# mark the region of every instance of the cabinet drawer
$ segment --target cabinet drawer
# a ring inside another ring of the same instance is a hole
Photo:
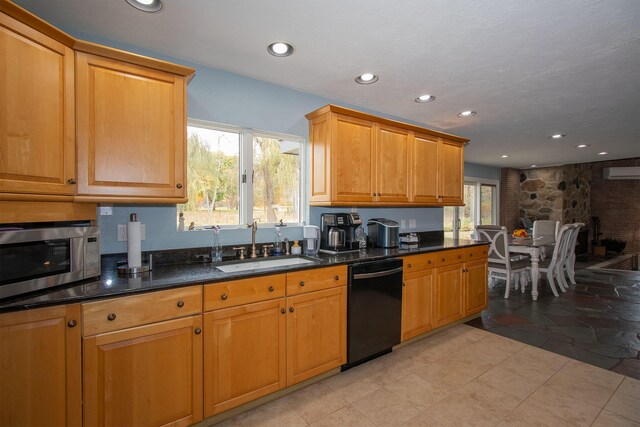
[[[488,252],[488,245],[481,245],[479,246],[470,247],[464,249],[464,261],[467,262],[476,260],[481,259],[486,259]]]
[[[156,322],[200,313],[202,309],[202,291],[199,285],[185,288],[154,292],[145,294],[118,298],[82,304],[83,336],[88,336]]]
[[[433,268],[436,266],[436,258],[439,253],[425,253],[427,254],[412,255],[403,257],[403,261],[404,275],[409,274]]]
[[[287,287],[286,285],[287,295],[293,295],[347,285],[347,265],[330,267],[287,273]]]
[[[273,275],[205,285],[204,290],[204,310],[207,311],[244,304],[257,302],[285,296],[285,274]]]
[[[436,267],[446,266],[458,263],[464,262],[464,249],[455,249],[453,250],[442,251],[436,253]]]

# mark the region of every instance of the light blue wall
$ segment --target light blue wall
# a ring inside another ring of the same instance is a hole
[[[248,128],[291,134],[308,138],[308,123],[303,115],[330,103],[337,104],[393,119],[407,122],[407,120],[322,97],[297,91],[280,86],[176,59],[154,52],[89,35],[75,32],[70,28],[62,29],[82,39],[190,66],[197,70],[196,75],[188,87],[188,117]],[[98,222],[101,228],[101,252],[105,254],[126,252],[126,242],[116,242],[117,224],[126,224],[131,212],[137,212],[139,220],[146,226],[146,240],[142,242],[142,251],[206,246],[210,244],[211,231],[177,232],[176,227],[176,206],[155,206],[115,205],[112,216],[99,216]],[[407,228],[402,231],[433,231],[442,229],[443,208],[360,208],[359,212],[365,221],[373,217],[384,217],[398,221],[416,219],[416,227],[412,229]],[[251,235],[247,228],[221,231],[221,244],[226,245],[248,242]],[[319,225],[321,213],[327,211],[336,212],[351,211],[344,208],[310,208],[310,218],[309,223]],[[258,229],[257,242],[273,241],[273,228]],[[286,227],[283,236],[293,239],[301,239],[302,233],[300,227]],[[485,174],[499,177],[499,170],[478,166],[477,170]],[[465,165],[468,169],[474,165]]]
[[[465,177],[469,177],[487,179],[500,180],[500,168],[493,167],[482,165],[470,163],[465,163],[465,168],[464,173]]]

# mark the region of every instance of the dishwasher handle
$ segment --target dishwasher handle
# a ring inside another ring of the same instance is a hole
[[[352,276],[354,280],[372,278],[384,277],[387,276],[402,272],[403,271],[403,267],[399,267],[391,270],[387,270],[378,272],[368,273],[353,274],[353,276]]]

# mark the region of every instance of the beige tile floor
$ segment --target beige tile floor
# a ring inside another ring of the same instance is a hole
[[[223,427],[272,426],[283,427],[312,426],[361,427],[383,426],[640,426],[640,381],[543,350],[466,325],[458,325],[360,366],[321,381],[228,420],[218,425]]]

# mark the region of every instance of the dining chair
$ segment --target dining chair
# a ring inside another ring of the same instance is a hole
[[[567,246],[566,251],[566,256],[563,264],[561,269],[562,271],[562,276],[565,285],[568,289],[568,284],[565,279],[564,275],[566,275],[574,286],[576,284],[575,277],[575,270],[574,270],[576,255],[576,248],[578,236],[582,227],[586,224],[582,223],[574,223],[570,239]]]
[[[552,256],[540,261],[538,267],[540,272],[546,273],[547,281],[554,295],[558,298],[559,294],[556,285],[556,281],[562,293],[566,291],[563,282],[563,278],[561,278],[562,270],[566,255],[567,247],[571,238],[572,231],[574,227],[574,224],[565,224],[560,228],[553,250]]]
[[[520,278],[520,284],[526,279],[526,273],[529,263],[529,259],[512,262],[508,248],[508,239],[507,230],[505,226],[485,225],[478,225],[476,228],[477,236],[480,241],[489,242],[488,261],[488,271],[490,283],[497,278],[504,278],[506,282],[504,298],[509,298],[511,283],[513,278]],[[518,279],[515,283],[517,290],[518,284]]]
[[[543,220],[537,220],[533,222],[533,237],[534,239],[541,236],[554,236],[556,240],[561,225],[559,221]]]

